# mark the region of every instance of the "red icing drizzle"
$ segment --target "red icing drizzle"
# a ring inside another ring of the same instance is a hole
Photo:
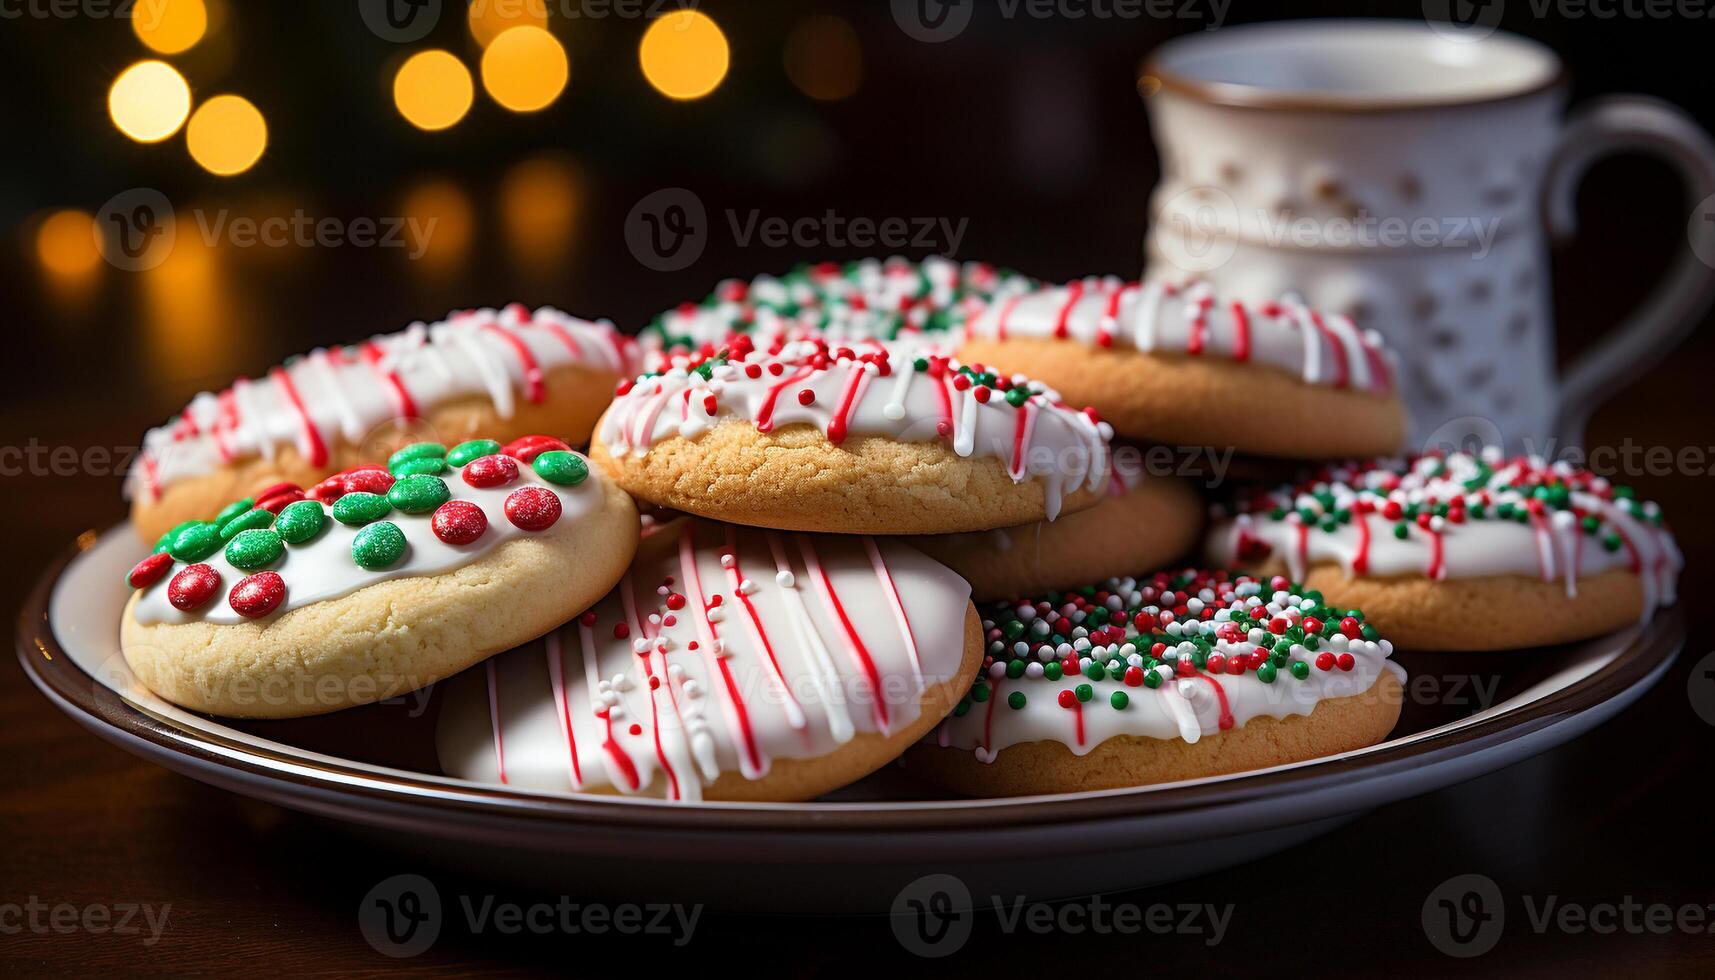
[[[708,604],[703,592],[700,573],[695,562],[694,523],[686,520],[681,535],[681,567],[687,590],[687,597],[693,606],[698,625],[705,638],[713,645],[720,643],[718,626],[707,615]],[[763,761],[749,717],[748,710],[731,671],[728,657],[723,656],[714,648],[705,651],[718,668],[732,713],[741,737],[743,750],[753,771],[760,772],[763,768]]]
[[[1069,322],[1071,314],[1083,296],[1085,287],[1083,281],[1073,281],[1067,285],[1067,298],[1059,312],[1054,327],[1054,337],[1063,339],[1069,336]]]
[[[276,366],[270,370],[270,379],[279,388],[299,420],[304,436],[305,455],[313,466],[320,467],[326,465],[328,458],[328,451],[321,435],[311,418],[288,372]]]
[[[1235,362],[1244,362],[1249,359],[1251,350],[1250,327],[1247,313],[1242,303],[1234,301],[1230,306],[1234,330],[1232,358]]]
[[[483,323],[484,331],[494,334],[510,347],[520,364],[525,379],[525,392],[527,400],[533,403],[541,403],[545,397],[545,388],[541,368],[528,346],[519,336],[509,329],[493,321]]]
[[[808,568],[822,594],[830,606],[846,635],[848,649],[866,679],[873,698],[873,709],[878,728],[885,733],[889,728],[889,715],[878,669],[851,621],[826,571],[819,561],[808,536],[799,533],[797,537]]]
[[[397,373],[382,366],[384,353],[374,340],[367,340],[361,345],[360,352],[363,359],[392,395],[398,417],[405,418],[418,418],[417,406]]]
[[[580,788],[583,782],[579,763],[574,731],[564,683],[560,633],[556,631],[547,635],[545,642],[552,690],[564,735],[574,788]]]
[[[767,664],[784,700],[792,706],[791,717],[798,719],[797,727],[803,727],[802,712],[795,696],[785,681],[771,640],[752,601],[739,587],[744,579],[739,562],[739,554],[735,532],[729,527],[727,534],[727,553],[732,558],[727,568],[732,589],[746,613],[767,658]]]
[[[1341,388],[1348,387],[1350,370],[1345,343],[1326,325],[1319,311],[1309,310],[1308,314],[1311,322],[1331,348],[1336,369],[1335,386]]]
[[[499,701],[499,687],[495,659],[490,657],[485,663],[491,722],[499,781],[503,784],[507,783],[504,746]]]

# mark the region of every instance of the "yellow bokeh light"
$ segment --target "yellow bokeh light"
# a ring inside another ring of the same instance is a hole
[[[37,228],[35,241],[38,258],[45,270],[55,277],[68,280],[80,280],[93,273],[102,259],[95,238],[94,218],[86,212],[74,209],[64,209],[51,214]]]
[[[464,191],[450,180],[431,180],[415,187],[401,203],[401,210],[407,221],[407,246],[404,253],[417,259],[413,265],[427,272],[439,273],[462,260],[469,249],[475,224],[473,206]]]
[[[393,95],[397,109],[412,125],[427,131],[443,130],[454,125],[465,116],[473,103],[474,85],[468,69],[453,55],[443,50],[428,50],[412,55],[401,67],[394,78]]]
[[[727,40],[718,25],[707,15],[700,11],[687,9],[670,13],[656,20],[645,33],[639,49],[640,63],[645,76],[652,86],[665,95],[676,100],[693,100],[711,93],[723,80],[729,68],[730,54]]]
[[[529,26],[511,27],[499,34],[483,52],[480,67],[484,89],[503,107],[516,112],[529,112],[541,109],[555,101],[566,86],[569,76],[569,64],[565,50],[558,40],[545,29]]]
[[[500,187],[500,213],[508,244],[516,262],[531,272],[545,274],[561,266],[570,252],[581,195],[580,178],[570,161],[554,156],[544,156],[524,160],[507,170]]]
[[[856,33],[847,21],[834,15],[816,15],[803,20],[792,29],[785,42],[784,65],[789,78],[805,94],[817,100],[830,101],[848,98],[857,91],[862,77],[861,50]]]
[[[157,60],[146,60],[135,63],[120,74],[109,90],[108,99],[109,114],[117,128],[132,139],[146,143],[157,142],[172,136],[183,124],[190,110],[191,98],[189,87],[182,75],[170,65]]]
[[[501,33],[510,28],[518,26],[546,27],[548,18],[547,0],[470,0],[467,13],[467,22],[470,33],[479,45],[486,47]]]
[[[267,144],[267,128],[262,114],[247,100],[237,95],[220,95],[206,101],[193,113],[187,128],[187,146],[193,159],[211,173],[222,176],[239,174],[249,169],[261,156]]]
[[[176,54],[192,48],[205,34],[208,26],[208,12],[202,0],[138,0],[132,8],[131,20],[134,32],[147,47],[162,54]]]

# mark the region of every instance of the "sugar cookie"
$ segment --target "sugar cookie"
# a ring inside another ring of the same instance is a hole
[[[876,343],[834,348],[824,341],[792,341],[769,354],[755,349],[742,334],[716,357],[663,356],[654,371],[626,384],[600,423],[590,453],[624,488],[643,501],[721,520],[772,528],[850,533],[947,533],[1026,524],[1087,507],[1099,501],[1108,476],[1108,428],[1091,414],[1070,409],[1054,392],[1022,378],[1007,378],[936,355],[920,356]]]
[[[1340,602],[1365,608],[1375,623],[1406,649],[1495,651],[1587,639],[1650,616],[1656,608],[1673,603],[1682,560],[1658,507],[1588,471],[1531,457],[1506,458],[1493,448],[1477,455],[1458,453],[1341,465],[1301,484],[1241,498],[1233,509],[1222,508],[1207,538],[1211,560],[1288,574]]]
[[[1392,356],[1374,331],[1359,331],[1347,317],[1320,313],[1292,300],[1253,306],[1218,300],[1206,282],[1180,287],[1091,278],[996,302],[974,319],[958,356],[1006,371],[1027,371],[1078,404],[1091,404],[1124,437],[1173,444],[1233,447],[1241,452],[1309,459],[1385,453],[1397,450],[1405,432],[1405,412],[1395,390]],[[1260,419],[1255,406],[1268,407]]]
[[[583,445],[618,381],[633,372],[633,343],[608,323],[583,321],[546,307],[531,314],[516,303],[501,310],[485,309],[455,313],[445,321],[371,339],[354,346],[322,348],[269,370],[265,378],[239,380],[224,392],[198,394],[175,419],[145,434],[141,454],[126,476],[134,526],[147,541],[183,521],[205,516],[252,488],[280,481],[309,486],[328,475],[385,455],[413,439],[427,437],[451,443],[487,435],[504,441],[533,432],[549,432],[575,445]]]
[[[548,437],[526,437],[507,447],[482,439],[451,448],[423,443],[400,450],[389,463],[337,474],[306,492],[282,485],[230,505],[213,521],[185,522],[131,571],[127,583],[136,590],[120,626],[124,654],[139,679],[156,694],[185,707],[221,715],[277,718],[318,714],[411,691],[543,633],[592,604],[617,581],[634,553],[640,524],[632,501],[581,456]]]
[[[635,562],[615,592],[573,623],[462,674],[447,685],[436,738],[444,771],[459,778],[540,790],[636,794],[672,800],[803,800],[844,785],[891,761],[938,722],[968,686],[981,658],[981,636],[966,585],[958,576],[902,543],[882,539],[769,532],[682,518],[657,527],[645,537]]]
[[[948,719],[907,755],[907,768],[956,791],[978,797],[1108,789],[1206,777],[1297,762],[1368,746],[1384,739],[1401,712],[1404,670],[1388,658],[1393,648],[1353,610],[1328,608],[1317,593],[1276,578],[1266,583],[1221,572],[1189,571],[1140,579],[1120,578],[1046,600],[996,604],[984,608],[986,654],[979,678]]]

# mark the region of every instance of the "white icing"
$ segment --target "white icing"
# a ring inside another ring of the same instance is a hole
[[[1382,460],[1371,470],[1338,469],[1311,490],[1332,494],[1336,510],[1352,510],[1352,520],[1329,531],[1319,524],[1305,528],[1295,508],[1309,508],[1318,519],[1327,508],[1315,495],[1284,488],[1246,506],[1249,511],[1218,522],[1210,529],[1210,556],[1216,562],[1242,565],[1260,543],[1286,562],[1290,577],[1301,580],[1310,564],[1334,561],[1350,575],[1461,578],[1514,575],[1564,582],[1568,598],[1576,597],[1578,579],[1616,569],[1636,570],[1645,590],[1644,618],[1673,601],[1682,559],[1670,533],[1611,498],[1609,481],[1558,464],[1549,468],[1538,458],[1503,459],[1492,451],[1486,460],[1463,453],[1415,460]],[[1603,522],[1594,537],[1583,532],[1574,512],[1548,509],[1524,523],[1495,516],[1502,503],[1525,509],[1530,501],[1519,488],[1544,475],[1583,481],[1583,488],[1570,491],[1571,506]],[[1397,522],[1381,512],[1388,499],[1398,504],[1463,501],[1467,510],[1487,497],[1487,517],[1454,522],[1437,517],[1428,528],[1407,521],[1407,537],[1399,540],[1393,531]],[[1601,542],[1610,533],[1618,533],[1622,545],[1611,552]],[[1273,520],[1266,511],[1276,505],[1290,510],[1283,520]],[[1654,504],[1636,504],[1641,514],[1653,513]],[[1385,498],[1358,490],[1386,490]]]
[[[974,752],[980,761],[991,762],[1010,745],[1053,740],[1082,756],[1110,738],[1122,735],[1196,742],[1223,732],[1222,694],[1234,729],[1256,718],[1308,715],[1321,700],[1358,695],[1373,686],[1384,669],[1403,681],[1405,670],[1391,660],[1392,643],[1349,638],[1340,634],[1320,642],[1316,652],[1295,645],[1289,659],[1309,665],[1306,679],[1293,677],[1287,664],[1278,667],[1274,681],[1264,683],[1253,668],[1239,675],[1199,669],[1188,675],[1175,667],[1183,651],[1189,669],[1190,641],[1165,652],[1158,666],[1147,668],[1150,639],[1128,625],[1125,639],[1110,643],[1091,643],[1086,637],[1056,651],[1044,644],[1035,654],[1019,641],[1008,641],[985,619],[989,659],[985,661],[987,698],[942,722],[934,744]],[[1271,645],[1277,637],[1258,626],[1244,629],[1229,624],[1230,612],[1221,608],[1210,621],[1191,620],[1168,627],[1176,635],[1189,628],[1214,634],[1225,625],[1236,639],[1216,638],[1213,651],[1226,658],[1251,656],[1261,642]],[[1285,592],[1257,594],[1258,584],[1251,581],[1238,592],[1246,607],[1265,606],[1271,616],[1299,622],[1298,598]],[[1040,662],[1058,659],[1077,651],[1081,670],[1093,661],[1104,666],[1104,677],[1097,681],[1081,674],[1049,681],[1040,670]],[[1140,582],[1117,578],[1101,586],[1115,593],[1129,610],[1159,611],[1157,603],[1139,600]],[[1063,606],[1038,620],[1038,608],[1029,607],[1030,623],[1053,622],[1052,633],[1083,637],[1082,628],[1057,619],[1072,607]],[[1159,687],[1127,684],[1123,678],[1127,665],[1153,671],[1163,680]],[[1093,697],[1070,708],[1060,704],[1060,694],[1088,684]],[[1017,656],[1036,660],[1023,677],[1007,678],[1006,663]],[[1320,653],[1333,654],[1337,664],[1327,671],[1314,665]],[[1116,691],[1127,694],[1127,706],[1115,709],[1110,700]],[[1007,699],[1016,692],[1026,695],[1023,708],[1013,708]],[[1351,654],[1351,669],[1337,666],[1341,654]],[[1203,591],[1204,602],[1217,598],[1212,591]]]
[[[436,737],[442,766],[453,777],[551,791],[604,790],[694,801],[724,772],[762,779],[774,760],[824,757],[860,733],[896,731],[918,719],[920,691],[956,675],[963,656],[969,590],[961,578],[913,549],[887,539],[769,532],[686,519],[663,526],[646,539],[624,582],[587,615],[546,639],[508,652],[449,681]],[[839,619],[842,609],[861,643],[861,654]],[[864,653],[874,665],[876,684],[862,666]]]
[[[176,420],[146,433],[141,460],[127,475],[126,496],[153,495],[174,482],[211,473],[233,461],[258,456],[269,460],[284,446],[296,446],[306,459],[316,458],[316,440],[328,451],[340,440],[357,445],[380,424],[406,416],[408,406],[420,415],[443,403],[470,396],[487,396],[502,419],[512,417],[519,397],[530,398],[532,384],[513,340],[520,344],[541,373],[576,364],[627,375],[633,371],[632,341],[620,335],[611,323],[580,320],[545,306],[532,314],[517,304],[503,308],[460,312],[430,327],[421,323],[351,348],[317,349],[256,380],[239,379],[227,393],[198,393]],[[301,411],[288,393],[287,384],[296,392]]]
[[[881,436],[903,442],[949,441],[957,455],[1001,459],[1015,482],[1040,478],[1046,491],[1048,520],[1058,515],[1064,496],[1081,488],[1098,489],[1108,477],[1110,427],[1064,405],[1054,391],[1029,382],[1030,397],[1015,409],[999,390],[980,392],[980,386],[957,387],[957,361],[945,370],[918,371],[909,346],[871,343],[819,367],[812,362],[824,350],[814,341],[792,341],[775,356],[752,351],[711,366],[705,379],[693,358],[678,355],[663,360],[664,373],[644,377],[615,401],[601,423],[600,438],[611,453],[644,455],[656,441],[676,437],[694,439],[719,424],[744,420],[765,431],[797,423],[809,423],[839,442],[841,423],[848,435]],[[814,394],[809,405],[799,399],[804,390]]]
[[[820,336],[839,341],[885,340],[934,331],[930,316],[940,314],[949,345],[956,344],[966,323],[997,297],[1021,293],[1036,286],[1034,280],[978,262],[959,263],[936,255],[918,262],[898,258],[862,260],[851,270],[829,262],[780,277],[764,275],[750,281],[724,280],[703,304],[685,304],[660,316],[642,336],[645,346],[659,350],[665,338],[688,339],[694,344],[722,344],[736,332],[749,332],[764,348],[774,341]]]
[[[1384,392],[1392,389],[1394,357],[1375,331],[1359,331],[1347,317],[1313,311],[1294,298],[1253,306],[1217,299],[1206,281],[1179,286],[1161,283],[1140,284],[1111,277],[1093,277],[995,302],[970,322],[970,335],[999,341],[1011,336],[1035,338],[1058,337],[1086,344],[1184,356],[1204,356],[1262,364],[1293,373],[1308,383]]]
[[[286,597],[272,617],[321,601],[339,598],[378,582],[408,577],[441,574],[473,562],[506,541],[525,536],[552,538],[579,533],[580,522],[604,506],[604,475],[586,460],[590,474],[576,486],[559,486],[542,479],[528,464],[518,463],[519,478],[501,487],[477,488],[464,483],[460,467],[442,473],[454,500],[467,500],[483,509],[488,529],[475,542],[456,546],[440,540],[431,529],[432,514],[407,514],[395,509],[381,519],[397,524],[408,542],[404,556],[392,567],[377,571],[362,568],[352,559],[351,543],[361,528],[344,525],[333,518],[331,506],[323,505],[324,528],[303,544],[286,544],[283,557],[263,568],[278,572],[286,584]],[[203,622],[231,624],[249,621],[231,608],[226,596],[241,579],[262,569],[241,570],[227,562],[223,549],[202,560],[220,575],[221,586],[215,597],[198,609],[185,613],[168,602],[168,583],[187,563],[177,563],[144,592],[136,608],[136,619],[140,624]],[[553,491],[562,503],[562,514],[555,524],[541,532],[523,531],[506,518],[504,502],[511,493],[524,486],[538,486]]]

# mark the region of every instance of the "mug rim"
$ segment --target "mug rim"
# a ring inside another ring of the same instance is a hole
[[[1546,58],[1553,67],[1541,80],[1484,94],[1464,95],[1450,93],[1386,94],[1342,96],[1306,88],[1274,87],[1252,83],[1217,81],[1193,77],[1166,67],[1167,58],[1187,48],[1217,43],[1217,36],[1308,31],[1385,31],[1397,36],[1421,36],[1424,30],[1434,31],[1426,23],[1386,18],[1329,18],[1325,19],[1266,21],[1197,34],[1182,35],[1157,46],[1144,61],[1137,81],[1153,78],[1159,83],[1161,93],[1181,96],[1208,104],[1231,108],[1306,111],[1322,113],[1375,113],[1478,106],[1517,101],[1567,87],[1569,78],[1566,64],[1552,48],[1524,35],[1498,30],[1470,43],[1502,43],[1516,45]]]

